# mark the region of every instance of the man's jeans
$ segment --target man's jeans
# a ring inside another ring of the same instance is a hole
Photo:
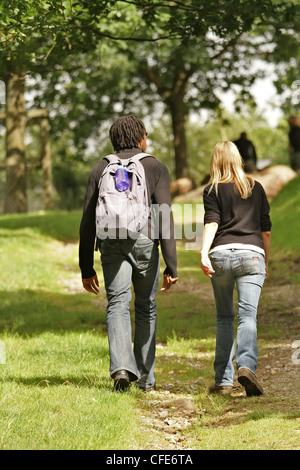
[[[156,300],[159,278],[159,258],[158,245],[147,237],[141,234],[137,240],[128,239],[108,240],[103,240],[100,245],[101,259],[108,302],[107,311],[107,324],[110,354],[110,372],[111,376],[119,370],[128,370],[131,381],[138,380],[137,386],[146,389],[155,385],[154,368],[156,332],[156,319],[157,315]],[[132,347],[132,335],[129,305],[131,298],[131,287],[133,283],[135,298],[135,316],[134,349]]]
[[[233,385],[234,375],[233,359],[235,355],[237,368],[246,368],[256,373],[258,355],[257,342],[257,310],[259,299],[265,276],[265,260],[262,254],[246,250],[229,249],[213,252],[210,256],[211,262],[215,271],[211,279],[215,298],[217,314],[216,337],[216,349],[214,366],[215,370],[215,384],[220,385]],[[235,283],[237,287],[238,301],[238,322],[236,340],[236,352],[234,337],[234,320],[235,316],[233,302],[233,294]]]

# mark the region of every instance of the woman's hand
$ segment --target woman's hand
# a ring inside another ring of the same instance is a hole
[[[209,276],[207,277],[212,277],[212,274],[215,272],[211,264],[211,262],[207,253],[205,253],[201,252],[201,267],[205,275]]]
[[[201,252],[201,267],[205,275],[209,276],[207,277],[212,277],[212,274],[215,272],[212,267],[211,262],[208,255],[211,245],[213,241],[218,228],[218,224],[216,222],[212,222],[204,225],[203,238],[203,240]]]

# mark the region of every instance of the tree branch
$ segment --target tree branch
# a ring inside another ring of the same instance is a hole
[[[146,37],[131,37],[133,36],[125,37],[121,37],[115,36],[111,34],[102,32],[89,26],[72,26],[69,28],[75,30],[73,29],[87,30],[92,32],[97,36],[103,38],[105,38],[117,41],[123,41],[144,42],[157,42],[161,40],[167,40],[165,39],[175,38],[179,39],[181,35],[179,35],[172,33],[166,36],[160,36],[156,38],[150,37],[152,38]]]
[[[235,36],[235,37],[230,39],[221,50],[211,57],[210,58],[211,60],[215,60],[221,56],[232,46],[236,44],[238,40],[242,35],[243,34],[242,32]]]
[[[168,1],[157,3],[152,3],[146,2],[148,3],[131,0],[121,0],[123,4],[124,3],[131,4],[137,6],[138,8],[145,9],[149,10],[154,8],[161,7],[173,9],[179,9],[185,11],[195,11],[195,7],[191,5],[187,5],[187,4],[180,1]]]

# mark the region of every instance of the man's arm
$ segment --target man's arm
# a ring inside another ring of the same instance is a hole
[[[86,192],[83,213],[80,225],[79,257],[79,264],[82,276],[82,281],[84,289],[90,292],[97,294],[99,291],[99,284],[96,272],[93,267],[94,263],[95,240],[96,234],[95,213],[98,196],[98,183],[102,168],[99,164],[90,174]]]
[[[168,290],[171,286],[171,285],[176,283],[178,279],[177,268],[177,263],[176,244],[174,223],[171,205],[170,180],[168,169],[164,164],[161,164],[160,177],[156,185],[153,197],[153,201],[161,210],[159,210],[159,238],[163,257],[166,264],[166,268],[164,272],[164,278],[161,290]]]

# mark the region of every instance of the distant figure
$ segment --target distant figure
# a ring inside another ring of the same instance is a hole
[[[289,137],[289,148],[290,160],[291,168],[296,171],[300,171],[300,118],[295,116],[291,116],[288,120],[290,126]]]
[[[251,141],[247,139],[247,135],[246,132],[242,132],[239,139],[235,141],[234,142],[234,143],[237,147],[241,155],[244,162],[244,169],[246,173],[251,173],[255,171],[256,171],[256,167],[257,157],[255,147]]]

